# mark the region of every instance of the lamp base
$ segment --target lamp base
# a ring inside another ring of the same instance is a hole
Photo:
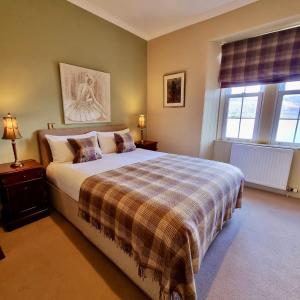
[[[25,166],[24,165],[21,161],[17,161],[11,164],[12,169],[13,168],[17,168]]]
[[[144,128],[141,128],[141,136],[140,143],[143,144],[144,144]]]
[[[22,162],[18,160],[16,145],[16,141],[14,140],[12,140],[12,146],[14,155],[14,159],[15,159],[14,163],[11,164],[11,167],[14,168],[23,167],[23,163]]]

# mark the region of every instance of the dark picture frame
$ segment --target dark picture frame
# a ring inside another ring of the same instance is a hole
[[[185,79],[186,71],[182,71],[180,72],[169,74],[165,74],[164,77],[164,83],[163,90],[164,88],[163,105],[165,107],[184,107],[185,105]]]

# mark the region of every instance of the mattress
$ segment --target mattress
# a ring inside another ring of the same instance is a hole
[[[47,168],[47,177],[53,184],[72,198],[77,201],[79,200],[79,194],[81,185],[86,178],[93,175],[119,168],[120,167],[152,159],[165,155],[165,153],[140,149],[136,149],[135,151],[117,154],[118,153],[104,154],[103,155],[102,159],[78,164],[72,164],[71,162],[65,163],[50,163]]]

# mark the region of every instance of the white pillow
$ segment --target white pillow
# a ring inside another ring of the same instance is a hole
[[[68,138],[72,138],[77,139],[93,137],[93,136],[97,138],[97,135],[95,131],[92,131],[85,134],[77,135],[59,136],[49,135],[45,135],[46,138],[49,144],[51,150],[53,161],[54,162],[72,162],[74,158],[74,154],[72,150],[72,148],[67,140]],[[96,145],[100,149],[96,149],[101,153],[101,151],[98,144]]]
[[[123,134],[127,133],[130,131],[129,128],[123,130],[110,132],[97,132],[98,139],[102,153],[106,154],[110,153],[114,153],[117,152],[116,144],[115,142],[114,133]]]

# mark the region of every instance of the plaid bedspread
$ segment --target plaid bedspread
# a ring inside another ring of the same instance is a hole
[[[241,207],[241,197],[243,186],[243,175],[240,170],[227,164],[185,156],[167,154],[161,157],[143,162],[133,164],[92,176],[86,179],[81,186],[79,205],[79,215],[94,226],[104,231],[105,235],[113,240],[127,253],[133,256],[137,263],[140,276],[144,276],[144,271],[151,271],[154,279],[159,281],[161,292],[161,299],[170,299],[174,296],[179,296],[183,299],[197,299],[196,292],[194,274],[199,270],[201,261],[206,251],[226,220],[230,218],[235,208]]]

